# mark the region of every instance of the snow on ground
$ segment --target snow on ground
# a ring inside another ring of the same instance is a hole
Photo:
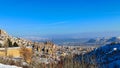
[[[116,43],[118,44],[108,44],[104,46],[102,46],[84,55],[83,56],[84,61],[85,59],[85,63],[95,64],[99,65],[99,68],[120,68],[120,43]],[[74,60],[81,61],[82,60],[81,56],[79,56]]]
[[[0,63],[0,68],[21,68],[23,67],[19,67],[11,65],[5,65]]]

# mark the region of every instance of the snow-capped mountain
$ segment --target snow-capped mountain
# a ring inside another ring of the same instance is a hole
[[[88,53],[83,55],[83,59],[81,56],[76,57],[75,59],[80,62],[84,59],[84,62],[90,64],[97,64],[98,68],[120,68],[120,43],[111,43],[113,44],[108,44],[100,47],[96,49],[95,49],[92,51]]]
[[[120,37],[112,37],[108,39],[107,42],[120,42]]]
[[[109,43],[116,42],[120,42],[120,37],[112,37],[108,38],[97,38],[88,40],[86,43],[96,43],[100,44]]]

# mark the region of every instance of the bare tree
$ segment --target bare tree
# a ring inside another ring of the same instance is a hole
[[[5,51],[5,55],[7,58],[7,53],[9,44],[8,41],[8,37],[5,41],[4,45]]]
[[[25,62],[30,62],[32,57],[32,51],[31,51],[27,48],[25,47],[27,46],[21,46],[20,50],[20,54],[22,58],[23,58]]]

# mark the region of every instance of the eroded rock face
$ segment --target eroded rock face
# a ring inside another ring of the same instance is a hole
[[[55,52],[56,52],[57,48],[57,46],[51,42],[49,41],[48,41],[44,43],[40,42],[42,43],[34,43],[33,49],[37,51],[42,52],[46,54],[51,54]]]
[[[0,47],[4,47],[6,45],[10,47],[14,47],[21,46],[21,45],[28,46],[32,44],[31,41],[30,41],[20,38],[13,37],[8,35],[6,31],[0,29]]]
[[[8,37],[7,33],[3,30],[0,29],[0,47],[3,47]]]
[[[0,29],[0,35],[7,35],[7,34],[4,30]]]

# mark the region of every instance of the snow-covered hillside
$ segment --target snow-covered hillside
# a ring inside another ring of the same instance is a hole
[[[0,68],[23,68],[21,67],[14,66],[8,65],[0,64]]]
[[[76,57],[75,61],[76,60],[79,60],[80,61],[84,60],[85,63],[92,64],[96,64],[100,67],[98,68],[120,68],[120,44],[119,43],[115,44],[116,43],[112,44],[108,44],[104,46],[102,46],[88,53],[83,55],[83,58],[81,58],[81,56]]]

